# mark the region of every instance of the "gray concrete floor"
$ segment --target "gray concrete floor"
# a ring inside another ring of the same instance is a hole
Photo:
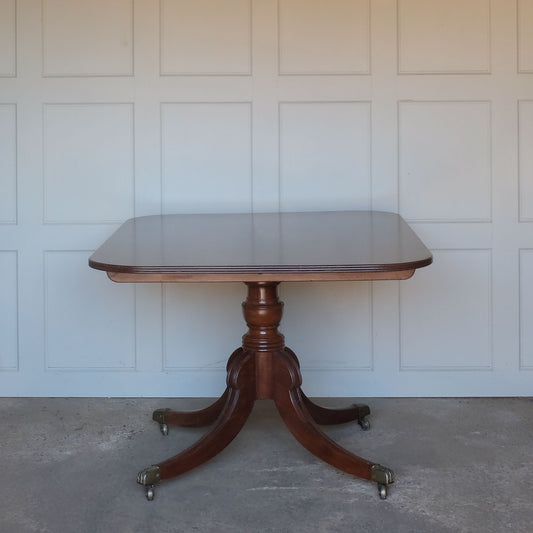
[[[533,532],[533,403],[532,399],[370,399],[372,429],[365,433],[354,423],[328,428],[327,433],[343,446],[368,459],[391,467],[397,476],[386,500],[379,500],[376,485],[342,473],[314,458],[289,435],[271,402],[258,402],[243,431],[222,453],[207,464],[175,480],[157,485],[154,501],[148,502],[136,480],[137,470],[167,458],[193,443],[205,430],[173,427],[165,438],[150,417],[155,408],[197,409],[210,403],[205,399],[0,399],[0,470],[1,476],[0,533],[56,533],[217,532],[381,532],[410,533],[479,532]],[[323,400],[324,405],[345,404],[341,399]]]

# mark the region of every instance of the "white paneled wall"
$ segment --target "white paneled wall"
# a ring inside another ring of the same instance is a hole
[[[400,212],[434,252],[434,264],[404,282],[285,284],[280,288],[286,306],[282,332],[301,359],[306,391],[312,395],[381,396],[533,395],[533,118],[533,0],[116,0],[0,0],[0,395],[214,396],[224,388],[225,362],[245,331],[240,308],[246,288],[238,284],[118,285],[87,266],[88,255],[128,217],[163,213],[346,209],[379,209]]]

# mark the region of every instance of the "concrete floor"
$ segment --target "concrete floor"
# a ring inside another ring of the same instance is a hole
[[[328,428],[327,433],[342,445],[364,457],[392,468],[397,476],[386,500],[379,500],[376,484],[352,478],[319,461],[302,448],[285,428],[271,402],[258,402],[243,431],[222,453],[207,464],[175,480],[157,485],[154,502],[147,502],[143,488],[136,483],[137,470],[173,455],[193,442],[204,432],[200,429],[172,428],[165,438],[151,419],[151,411],[161,406],[192,410],[210,403],[204,399],[0,399],[0,470],[2,481],[0,504],[0,533],[38,533],[235,532],[342,532],[469,533],[533,532],[533,400],[527,399],[370,399],[372,429],[365,433],[354,423]],[[339,399],[322,402],[331,406],[345,403]]]

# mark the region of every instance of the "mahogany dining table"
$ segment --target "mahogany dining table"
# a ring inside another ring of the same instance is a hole
[[[278,296],[278,285],[283,282],[404,280],[410,278],[417,269],[432,264],[432,255],[410,227],[398,214],[378,211],[331,211],[327,212],[228,214],[183,214],[136,217],[125,222],[89,257],[89,266],[105,271],[112,281],[124,283],[240,282],[246,284],[248,292],[242,307],[248,330],[242,338],[242,343],[228,359],[225,393],[205,410],[187,412],[159,409],[152,414],[164,435],[168,433],[168,425],[195,427],[210,426],[206,434],[196,443],[175,456],[139,471],[137,482],[145,487],[147,500],[154,499],[154,488],[159,482],[176,477],[208,461],[228,445],[243,427],[256,400],[267,399],[273,400],[283,420],[296,439],[311,453],[333,466],[356,477],[377,482],[379,497],[386,499],[388,486],[394,481],[393,470],[362,458],[341,447],[326,435],[319,426],[357,421],[363,429],[368,429],[369,406],[360,404],[340,409],[324,408],[311,400],[303,393],[299,361],[294,352],[285,346],[284,336],[277,330],[282,318],[283,305]]]

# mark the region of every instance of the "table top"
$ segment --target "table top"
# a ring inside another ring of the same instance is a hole
[[[388,279],[404,279],[410,277],[416,269],[429,265],[433,256],[403,219],[398,214],[375,211],[338,211],[328,212],[230,214],[183,214],[139,217],[128,220],[103,244],[90,256],[89,265],[93,268],[106,271],[111,279],[124,282],[163,281],[278,281]]]

